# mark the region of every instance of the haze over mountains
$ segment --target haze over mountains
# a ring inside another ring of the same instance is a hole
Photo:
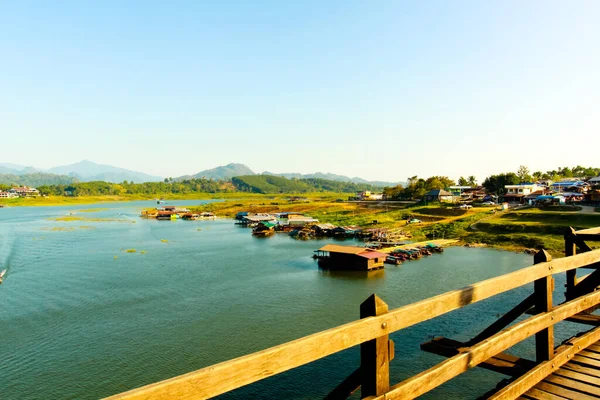
[[[69,183],[76,181],[84,182],[95,181],[103,181],[117,183],[125,181],[137,183],[159,181],[165,178],[140,172],[96,163],[88,160],[84,160],[73,164],[54,167],[47,170],[43,170],[28,166],[6,163],[0,163],[0,183],[13,183],[34,185],[30,182],[43,182],[38,184]],[[391,186],[403,182],[392,182],[370,181],[357,177],[352,178],[347,176],[319,172],[311,174],[289,173],[278,173],[270,172],[256,173],[244,164],[232,163],[226,165],[201,171],[195,174],[172,178],[176,180],[202,178],[218,180],[229,180],[234,176],[265,175],[281,176],[289,179],[296,178],[301,179],[316,178],[344,182],[362,183],[380,186]]]

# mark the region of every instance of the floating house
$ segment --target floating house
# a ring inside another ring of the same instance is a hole
[[[361,247],[351,246],[344,246],[329,244],[315,251],[315,256],[319,261],[319,265],[324,268],[342,270],[359,270],[366,271],[383,268],[385,259],[388,255],[375,250]]]
[[[269,236],[275,233],[275,229],[278,225],[276,223],[268,222],[261,222],[253,229],[252,234],[256,236],[260,236],[264,237]]]

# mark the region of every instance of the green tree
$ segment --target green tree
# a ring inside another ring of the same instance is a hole
[[[517,175],[520,180],[520,182],[518,183],[528,182],[532,180],[529,169],[525,166],[521,165],[518,170]]]
[[[458,185],[461,186],[468,186],[469,184],[468,180],[461,176],[458,180]]]
[[[505,186],[508,185],[515,185],[520,183],[520,178],[514,173],[511,172],[502,174],[494,175],[487,177],[483,183],[483,185],[489,193],[494,193],[500,195],[506,193]]]
[[[472,187],[478,186],[477,185],[477,180],[475,176],[469,176],[468,179],[468,185]]]

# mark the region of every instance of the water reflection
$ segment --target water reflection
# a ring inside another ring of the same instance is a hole
[[[336,270],[327,269],[319,268],[319,275],[334,278],[346,280],[354,280],[375,279],[379,279],[385,277],[385,269],[381,269],[368,271],[358,271]]]

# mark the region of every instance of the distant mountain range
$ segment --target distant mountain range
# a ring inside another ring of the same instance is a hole
[[[247,166],[243,164],[230,163],[230,164],[199,172],[193,175],[188,175],[176,178],[176,180],[181,180],[195,178],[203,178],[219,180],[227,180],[237,176],[264,175],[283,177],[290,179],[294,178],[301,179],[309,179],[313,178],[330,180],[342,182],[348,182],[365,184],[383,187],[386,186],[394,186],[398,184],[405,184],[401,182],[370,181],[356,177],[353,178],[346,176],[329,173],[323,173],[319,172],[311,174],[289,173],[277,173],[265,171],[259,174],[255,173]]]
[[[236,176],[256,175],[250,168],[243,164],[231,163],[224,166],[220,166],[215,168],[202,171],[197,173],[193,175],[187,175],[176,178],[176,180],[194,179],[198,179],[202,178],[218,180],[228,180]]]
[[[71,176],[80,181],[98,181],[115,182],[132,181],[135,183],[139,183],[156,181],[160,181],[164,178],[150,175],[144,173],[92,162],[93,161],[84,160],[77,163],[51,168],[48,172],[60,175],[66,175]]]
[[[129,170],[108,165],[99,164],[88,160],[84,160],[73,164],[65,165],[43,170],[28,166],[6,163],[0,163],[0,183],[11,184],[26,182],[43,182],[37,184],[61,184],[76,181],[82,182],[99,181],[118,183],[125,181],[139,183],[145,182],[162,181],[162,177],[149,175],[141,172]],[[290,179],[320,179],[376,186],[393,186],[403,182],[370,181],[356,177],[352,178],[347,176],[319,172],[311,174],[289,173],[276,173],[270,172],[256,173],[244,164],[232,163],[226,165],[202,171],[192,175],[185,175],[174,179],[177,180],[196,179],[203,178],[217,180],[230,180],[234,177],[242,176],[265,175],[284,177]],[[27,177],[34,174],[36,177]]]

